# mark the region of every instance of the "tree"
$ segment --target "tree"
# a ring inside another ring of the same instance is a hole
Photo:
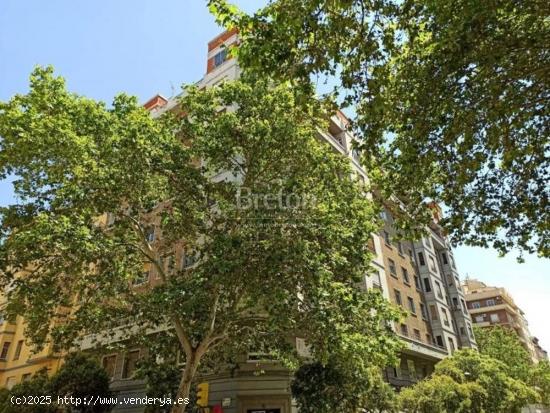
[[[430,378],[402,391],[398,396],[401,409],[406,412],[415,413],[442,412],[472,412],[519,413],[523,407],[538,400],[536,392],[523,382],[509,376],[505,364],[473,350],[460,350],[436,365],[434,373]]]
[[[542,360],[533,367],[530,372],[530,380],[529,382],[533,387],[539,394],[541,401],[545,406],[550,407],[550,364],[548,360]]]
[[[472,0],[342,1],[304,0],[274,0],[252,15],[244,14],[226,0],[209,0],[210,9],[224,26],[239,28],[242,41],[236,53],[245,70],[293,81],[297,89],[313,92],[312,79],[329,78],[343,106],[351,105],[355,118],[354,130],[362,139],[363,161],[384,199],[393,194],[406,203],[407,211],[400,225],[409,230],[430,219],[424,204],[431,200],[445,205],[446,217],[441,223],[454,241],[482,247],[492,246],[504,254],[514,247],[549,257],[549,158],[549,111],[545,103],[549,97],[548,77],[549,56],[544,45],[549,33],[548,4],[537,0],[527,0],[519,8],[514,0],[476,1]]]
[[[58,413],[57,401],[52,394],[51,383],[48,377],[46,368],[44,368],[35,373],[29,380],[17,384],[10,390],[5,391],[0,406],[2,413]],[[37,397],[36,401],[42,401],[42,404],[36,403],[22,403],[20,404],[12,402],[12,397],[18,398],[23,401],[30,396]],[[49,404],[47,398],[52,397]]]
[[[82,400],[92,400],[96,398],[108,399],[112,394],[109,389],[110,379],[107,373],[97,362],[94,358],[81,353],[73,353],[66,357],[64,364],[61,367],[52,377],[50,381],[50,387],[53,394],[60,397],[73,397]],[[110,411],[112,407],[104,403],[99,404],[89,405],[83,403],[80,405],[72,407],[72,411],[84,413],[101,413]]]
[[[359,412],[394,412],[394,402],[395,396],[390,386],[382,380],[379,368],[367,368],[366,372],[361,371],[346,363],[336,360],[333,356],[325,366],[319,362],[313,362],[302,365],[295,373],[291,386],[292,395],[298,405],[300,412],[309,413],[326,413],[338,411]]]
[[[317,138],[327,113],[315,99],[307,106],[297,105],[291,85],[247,78],[208,89],[187,87],[175,113],[155,119],[132,98],[124,95],[115,98],[112,107],[68,92],[62,78],[53,76],[52,68],[37,68],[31,77],[31,91],[0,104],[0,172],[17,176],[14,186],[19,203],[1,209],[0,279],[9,289],[6,313],[23,315],[27,324],[26,334],[37,346],[50,339],[59,347],[70,348],[91,333],[97,345],[107,345],[111,339],[151,348],[163,340],[174,340],[185,361],[176,396],[186,398],[200,364],[213,355],[254,350],[272,353],[291,368],[301,361],[290,342],[291,337],[304,337],[314,357],[324,362],[333,353],[363,365],[383,365],[391,361],[400,343],[385,325],[399,316],[380,294],[358,288],[371,269],[368,242],[376,227],[376,210],[354,178],[348,162]],[[183,404],[172,410],[183,411]]]
[[[522,345],[517,334],[512,330],[504,328],[500,326],[496,326],[489,328],[479,328],[475,327],[475,335],[480,353],[502,362],[506,366],[507,372],[513,378],[528,382],[529,373],[532,363],[529,354]]]

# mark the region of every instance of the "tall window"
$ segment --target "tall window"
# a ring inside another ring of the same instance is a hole
[[[21,355],[22,348],[24,341],[25,340],[19,340],[17,344],[13,359],[14,360],[18,360],[20,357],[20,353]]]
[[[387,230],[386,232],[385,229],[383,232],[383,236],[386,244],[389,245],[391,245],[391,240],[390,235]]]
[[[430,305],[430,307],[431,319],[435,321],[439,319],[437,312],[437,309],[435,305]]]
[[[414,277],[415,287],[419,290],[421,290],[421,286],[419,277],[415,275]]]
[[[435,280],[436,291],[439,298],[442,298],[443,297],[441,288],[440,284],[436,281]]]
[[[480,303],[478,302],[472,302],[472,308],[475,309],[479,309],[480,307]]]
[[[109,378],[114,378],[115,373],[117,356],[115,355],[110,355],[108,356],[104,356],[102,360],[102,365],[105,371],[106,371]]]
[[[495,300],[493,299],[489,299],[487,300],[486,301],[486,306],[494,306],[495,304]]]
[[[397,246],[399,254],[403,255],[403,247],[401,241],[398,241],[397,244]]]
[[[429,267],[431,271],[437,272],[434,259],[431,255],[429,257],[430,265]]]
[[[137,363],[139,359],[139,350],[135,350],[129,352],[125,355],[122,376],[122,378],[129,378],[133,377],[137,367]]]
[[[441,255],[443,263],[443,264],[447,265],[448,263],[447,254],[444,252],[443,251]]]
[[[4,342],[2,349],[0,353],[0,359],[2,360],[6,360],[8,355],[9,350],[11,343],[12,342]]]
[[[413,298],[409,297],[407,297],[409,309],[410,310],[412,314],[416,314],[416,309],[415,304]]]
[[[408,329],[407,325],[403,324],[401,324],[401,334],[404,336],[408,336]]]
[[[455,350],[455,345],[453,339],[450,337],[448,337],[449,348],[452,354]]]
[[[430,282],[428,278],[424,278],[423,280],[424,282],[424,286],[425,292],[432,292]]]
[[[388,259],[389,269],[391,274],[395,276],[397,276],[396,267],[395,263],[392,259]]]
[[[410,284],[410,280],[409,277],[408,272],[405,268],[401,267],[402,274],[403,280],[405,283]]]
[[[217,67],[224,63],[226,61],[227,57],[227,49],[223,48],[214,56],[214,66]]]
[[[402,305],[402,301],[400,291],[399,291],[396,289],[394,289],[395,300],[398,305]]]
[[[421,266],[425,266],[425,260],[424,256],[422,252],[419,252],[418,255],[419,263]]]

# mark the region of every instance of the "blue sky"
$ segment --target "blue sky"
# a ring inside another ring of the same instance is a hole
[[[132,0],[103,0],[85,1],[63,0],[0,0],[0,100],[6,100],[16,93],[24,93],[28,87],[28,76],[35,65],[52,64],[58,73],[66,78],[69,89],[80,94],[109,102],[115,94],[123,91],[138,96],[142,103],[157,93],[169,96],[180,91],[181,84],[193,82],[201,78],[206,69],[206,43],[220,32],[202,0],[174,0],[154,1]],[[518,264],[513,255],[500,259],[494,251],[476,248],[458,247],[455,252],[458,267],[463,278],[467,275],[490,284],[506,287],[527,315],[532,333],[540,338],[545,348],[550,351],[550,324],[547,319],[550,308],[550,261],[530,256],[524,264]],[[4,205],[13,201],[11,184],[5,181],[0,183],[0,204]],[[251,11],[265,1],[241,0],[234,2]]]

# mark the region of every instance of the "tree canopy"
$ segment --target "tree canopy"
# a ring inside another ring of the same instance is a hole
[[[52,68],[38,68],[32,73],[30,92],[0,104],[0,175],[14,174],[17,203],[1,209],[0,278],[9,291],[6,313],[23,315],[27,324],[26,334],[37,346],[51,339],[58,347],[72,347],[91,334],[99,347],[113,340],[154,348],[155,344],[172,340],[185,359],[177,396],[187,396],[199,365],[212,355],[251,351],[271,353],[291,367],[302,360],[291,344],[291,337],[304,338],[313,357],[324,363],[330,354],[339,354],[359,365],[383,365],[391,360],[400,344],[386,324],[399,316],[379,293],[358,289],[370,272],[369,239],[377,227],[376,210],[354,177],[349,162],[318,138],[318,128],[324,125],[326,113],[316,100],[306,106],[297,104],[291,85],[247,78],[206,89],[187,86],[175,110],[155,119],[131,97],[118,95],[111,106],[66,91],[64,79],[54,76]]]
[[[447,413],[474,412],[520,413],[523,407],[538,400],[538,394],[525,383],[508,375],[506,364],[473,350],[459,350],[449,357],[438,363],[432,376],[409,388],[402,390],[398,397],[401,409],[407,413],[425,413],[434,412]]]
[[[508,374],[517,379],[528,382],[529,373],[532,363],[530,356],[521,343],[517,334],[513,330],[497,326],[489,328],[475,328],[475,333],[476,341],[480,353],[500,361],[505,364]]]
[[[210,9],[224,26],[238,28],[242,41],[235,51],[244,70],[294,82],[296,89],[314,91],[313,82],[328,78],[340,103],[349,106],[354,117],[354,131],[362,139],[363,161],[383,196],[395,195],[405,203],[408,210],[402,225],[407,230],[428,220],[425,203],[433,200],[443,205],[447,216],[442,222],[454,242],[486,247],[490,245],[504,254],[514,248],[549,257],[549,195],[550,165],[549,114],[548,110],[550,61],[547,45],[550,38],[549,4],[538,0],[526,0],[519,5],[515,0],[476,1],[472,0],[383,0],[377,1],[273,0],[252,15],[244,14],[226,0],[209,0]]]

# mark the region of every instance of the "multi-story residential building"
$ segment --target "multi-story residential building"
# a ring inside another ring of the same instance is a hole
[[[57,371],[61,364],[62,360],[60,354],[56,353],[51,342],[46,345],[43,349],[37,351],[26,342],[24,332],[25,324],[22,317],[18,317],[14,320],[6,320],[0,317],[0,387],[5,387],[10,389],[16,384],[27,380],[34,374],[42,369],[46,369],[49,375]]]
[[[548,360],[548,354],[546,350],[542,348],[537,337],[532,337],[532,340],[537,360],[541,361],[544,360]]]
[[[401,356],[401,364],[396,368],[387,368],[387,377],[390,383],[397,387],[411,384],[429,374],[436,363],[459,348],[476,348],[471,320],[467,311],[464,296],[450,247],[437,224],[439,209],[435,208],[434,220],[428,236],[417,242],[396,239],[396,235],[392,225],[393,219],[388,209],[381,214],[385,224],[381,234],[382,246],[389,295],[390,301],[406,310],[408,315],[403,321],[395,326],[395,331],[406,344]]]
[[[488,286],[483,282],[473,279],[467,279],[463,286],[466,293],[467,308],[471,315],[476,326],[484,328],[497,325],[512,329],[517,333],[520,341],[534,362],[543,359],[545,352],[538,343],[538,339],[533,339],[529,331],[527,320],[524,313],[517,305],[506,289],[500,287]]]

